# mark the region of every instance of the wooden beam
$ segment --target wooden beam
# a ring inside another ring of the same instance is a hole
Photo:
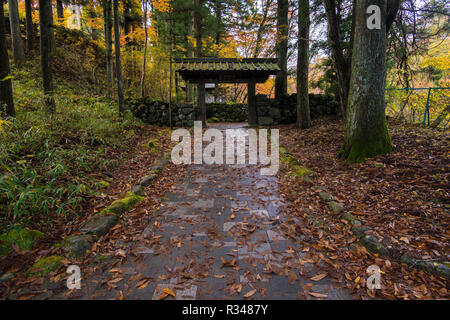
[[[248,83],[248,120],[249,126],[256,126],[258,123],[256,108],[255,87],[255,82],[252,78]]]
[[[200,111],[202,124],[206,129],[206,111],[205,92],[205,82],[204,80],[200,80],[198,84],[198,104]]]

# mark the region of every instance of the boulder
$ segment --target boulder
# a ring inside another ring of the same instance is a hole
[[[96,215],[89,220],[80,230],[82,232],[95,235],[98,237],[100,237],[108,233],[111,228],[117,224],[119,220],[118,216],[113,214],[111,215]]]

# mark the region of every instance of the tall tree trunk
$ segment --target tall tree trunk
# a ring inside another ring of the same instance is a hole
[[[26,21],[26,34],[27,42],[26,40],[27,46],[27,51],[30,52],[33,48],[33,32],[32,11],[32,0],[25,0]]]
[[[276,53],[281,71],[277,72],[275,87],[275,98],[279,98],[287,94],[287,58],[288,36],[289,27],[288,24],[288,18],[289,0],[278,0],[277,15],[277,34]]]
[[[297,126],[303,129],[310,128],[312,124],[311,123],[309,103],[308,80],[309,56],[309,37],[310,15],[309,0],[299,0],[298,5],[299,5],[298,14],[298,46],[297,69]]]
[[[202,57],[202,9],[201,11],[202,5],[204,0],[194,0],[194,23],[195,27],[196,47],[196,56],[198,57]]]
[[[356,0],[355,32],[350,87],[348,101],[344,143],[338,155],[342,159],[352,162],[358,162],[370,157],[388,153],[392,150],[392,146],[385,115],[385,92],[386,70],[386,19],[387,5],[385,0]],[[366,10],[369,5],[377,5],[381,12],[381,29],[368,29],[366,22],[367,15]]]
[[[104,0],[103,3],[104,27],[105,36],[106,56],[107,85],[107,93],[108,97],[112,97],[113,93],[113,74],[112,51],[112,9],[111,0]]]
[[[19,16],[18,5],[17,0],[8,0],[9,16],[10,25],[12,41],[13,54],[14,56],[14,61],[16,65],[20,66],[24,63],[25,59],[24,47],[23,42],[21,37]]]
[[[53,12],[52,5],[52,1],[50,0],[50,4],[47,6],[48,14],[47,12],[49,23],[49,27],[50,47],[50,53],[52,56],[55,52],[56,48],[56,44],[54,28]]]
[[[51,25],[52,21],[51,16],[51,0],[39,0],[40,33],[40,42],[41,68],[43,79],[43,84],[45,99],[46,106],[48,111],[52,113],[56,111],[55,102],[53,96],[52,60],[51,45],[52,29]]]
[[[187,57],[189,58],[193,58],[195,54],[194,49],[192,44],[192,40],[194,36],[194,10],[189,10],[188,17],[187,38],[186,36],[187,42]],[[186,85],[186,95],[187,103],[193,103],[194,97],[193,92],[194,94],[194,87],[189,81]]]
[[[335,0],[324,0],[325,10],[328,22],[328,38],[331,49],[331,53],[333,63],[337,76],[339,84],[340,110],[341,114],[344,116],[348,101],[348,97],[350,77],[350,66],[351,64],[350,59],[345,58],[341,42],[340,27],[340,23],[336,11],[336,5]]]
[[[131,8],[130,1],[132,0],[125,0],[124,3],[124,33],[126,36],[130,33],[131,29],[131,21],[130,12]],[[127,41],[128,43],[128,38]]]
[[[223,29],[222,12],[222,5],[221,1],[224,1],[222,0],[214,0],[214,10],[217,22],[217,28],[215,38],[216,45],[219,45],[220,43]]]
[[[118,100],[119,114],[123,117],[124,109],[124,98],[123,91],[122,74],[121,65],[120,42],[119,20],[118,7],[118,0],[113,0],[114,28],[115,55],[116,65],[117,88],[118,90]]]
[[[148,5],[147,0],[142,0],[143,14],[143,22],[145,35],[144,48],[144,53],[142,67],[141,81],[140,85],[141,93],[141,97],[145,97],[145,80],[146,66],[147,46],[148,39],[147,20],[147,7]]]
[[[62,23],[64,20],[64,11],[63,4],[62,0],[56,0],[57,15],[58,21],[58,22]]]
[[[1,116],[14,116],[15,114],[11,79],[2,80],[8,76],[10,72],[10,68],[5,36],[6,32],[4,13],[3,0],[0,0],[0,110]]]

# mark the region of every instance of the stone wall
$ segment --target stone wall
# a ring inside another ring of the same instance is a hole
[[[278,100],[268,98],[264,95],[256,95],[256,105],[259,125],[264,126],[280,124],[296,123],[296,94],[283,97]],[[142,99],[128,99],[126,102],[135,116],[150,124],[157,124],[163,126],[169,126],[169,104],[165,102],[154,100],[150,98]],[[247,121],[247,104],[236,104],[212,103],[206,105],[207,119],[213,122],[243,122]],[[179,127],[188,127],[193,126],[195,120],[200,118],[199,110],[196,105],[186,104],[174,104],[172,106],[172,121],[174,126]],[[337,114],[338,108],[338,104],[331,96],[311,94],[309,95],[311,116],[313,119],[324,115]]]
[[[277,100],[267,98],[267,96],[258,94],[256,97],[256,105],[258,117],[258,124],[264,126],[278,124],[287,124],[296,122],[297,110],[297,99],[296,94],[285,96]],[[331,96],[316,94],[309,94],[310,108],[311,118],[314,119],[321,116],[337,114],[339,105]]]

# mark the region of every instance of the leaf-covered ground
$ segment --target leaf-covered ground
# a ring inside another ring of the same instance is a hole
[[[333,195],[335,199],[373,231],[373,235],[388,247],[393,245],[399,249],[394,258],[399,258],[403,253],[408,253],[418,259],[440,261],[449,261],[449,190],[448,186],[449,170],[448,146],[450,135],[446,133],[435,131],[419,126],[412,126],[394,122],[388,123],[395,150],[388,155],[378,157],[361,164],[347,164],[337,159],[336,155],[343,140],[343,122],[338,119],[323,118],[314,122],[313,128],[306,130],[299,130],[291,126],[280,127],[280,143],[293,153],[300,163],[316,172],[318,176],[313,185],[320,186]],[[358,246],[351,247],[356,241],[347,224],[337,216],[332,215],[324,203],[319,200],[318,190],[311,188],[312,184],[285,176],[282,184],[286,195],[292,202],[290,209],[293,215],[302,217],[309,228],[301,231],[309,232],[319,248],[326,248],[337,257],[336,262],[346,279],[348,286],[358,290],[362,297],[373,296],[372,292],[364,290],[364,281],[367,277],[366,268],[372,264],[382,267],[383,275],[382,279],[383,289],[376,294],[382,298],[407,298],[411,299],[448,297],[447,282],[422,272],[410,269],[384,257],[377,257]]]
[[[448,134],[398,123],[389,123],[395,149],[391,154],[366,161],[362,164],[347,164],[335,158],[343,137],[341,119],[325,118],[314,121],[314,128],[300,131],[293,126],[280,126],[280,143],[297,158],[300,163],[318,174],[311,183],[289,173],[290,169],[284,162],[278,176],[266,184],[248,168],[209,168],[201,165],[199,170],[184,166],[168,165],[151,187],[146,188],[146,199],[121,217],[121,221],[96,243],[86,258],[77,260],[63,260],[63,265],[79,264],[83,271],[83,290],[67,290],[65,268],[61,268],[45,277],[26,277],[20,273],[10,282],[1,284],[1,297],[24,299],[34,298],[64,299],[68,298],[171,299],[182,294],[194,294],[199,298],[217,297],[226,298],[270,298],[284,296],[296,299],[320,299],[338,297],[337,292],[350,292],[355,299],[409,299],[450,298],[447,281],[400,264],[397,258],[406,252],[418,259],[448,262]],[[89,200],[90,206],[83,217],[67,225],[63,235],[72,234],[85,220],[125,192],[147,172],[157,154],[148,151],[145,140],[137,143],[136,156],[111,173],[114,181],[104,195]],[[348,223],[332,213],[320,198],[316,186],[320,186],[331,194],[388,246],[395,245],[400,251],[393,257],[383,257],[372,254],[359,244]],[[381,290],[366,289],[367,268],[375,264],[381,268]],[[149,138],[158,137],[158,151],[169,149],[168,133],[153,128]],[[59,248],[41,247],[32,252],[31,264],[39,255],[62,254]],[[283,246],[279,239],[265,239],[269,226],[290,245]],[[269,217],[261,217],[255,214],[266,210]],[[259,252],[255,248],[262,244],[267,248]],[[270,260],[280,255],[281,259],[278,263]],[[283,199],[280,205],[273,197]]]

